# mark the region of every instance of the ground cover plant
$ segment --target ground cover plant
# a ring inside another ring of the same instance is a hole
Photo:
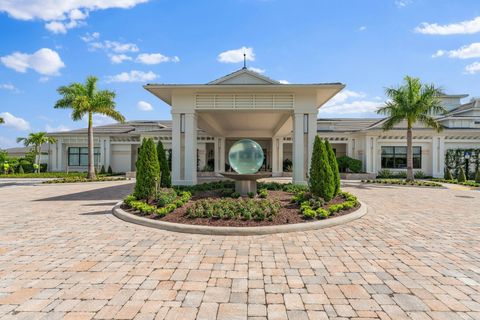
[[[116,181],[128,180],[124,176],[119,176],[97,175],[96,178],[92,179],[87,178],[86,175],[84,176],[77,176],[67,177],[55,179],[44,181],[41,183],[48,184],[69,183],[95,182]]]
[[[433,178],[432,181],[444,183],[456,184],[461,185],[475,187],[480,187],[480,181],[478,182],[477,182],[474,180],[460,181],[456,179],[447,179]]]
[[[438,183],[432,181],[420,180],[416,180],[410,181],[402,179],[365,179],[367,180],[362,180],[363,183],[372,183],[376,184],[393,185],[406,185],[411,186],[430,187],[442,187],[442,185]]]

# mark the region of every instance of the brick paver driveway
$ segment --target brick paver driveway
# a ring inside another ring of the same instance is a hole
[[[480,192],[474,191],[376,186],[347,186],[347,190],[356,194],[371,208],[366,216],[346,225],[310,232],[251,237],[216,237],[172,233],[125,223],[109,214],[109,210],[116,201],[128,193],[132,186],[128,181],[67,185],[16,186],[0,188],[0,319],[47,319],[65,318],[74,319],[107,318],[165,319],[329,319],[377,318],[389,319],[480,319]]]

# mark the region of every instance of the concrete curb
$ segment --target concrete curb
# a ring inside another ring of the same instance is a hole
[[[137,216],[120,209],[123,200],[114,206],[112,210],[113,215],[122,220],[144,226],[170,231],[175,232],[195,234],[214,235],[232,235],[239,236],[262,235],[280,233],[296,232],[320,229],[334,226],[346,223],[357,219],[363,216],[367,213],[367,207],[364,202],[360,202],[360,208],[355,211],[345,215],[324,220],[287,225],[266,226],[254,227],[217,227],[198,225],[183,224],[166,222]]]

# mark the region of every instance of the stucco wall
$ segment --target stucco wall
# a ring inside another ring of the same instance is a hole
[[[127,172],[131,171],[131,164],[132,159],[131,152],[131,144],[111,144],[111,167],[114,172]]]

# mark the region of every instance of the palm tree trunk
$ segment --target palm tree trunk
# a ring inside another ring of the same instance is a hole
[[[88,119],[88,169],[87,178],[90,179],[96,179],[94,167],[94,151],[93,130],[93,116],[92,112],[89,112]]]
[[[407,177],[406,181],[413,181],[414,179],[413,166],[413,156],[412,135],[412,129],[410,124],[409,123],[407,130]]]
[[[36,145],[35,148],[36,161],[37,167],[36,172],[39,173],[40,171],[40,159],[41,145],[40,148]]]

